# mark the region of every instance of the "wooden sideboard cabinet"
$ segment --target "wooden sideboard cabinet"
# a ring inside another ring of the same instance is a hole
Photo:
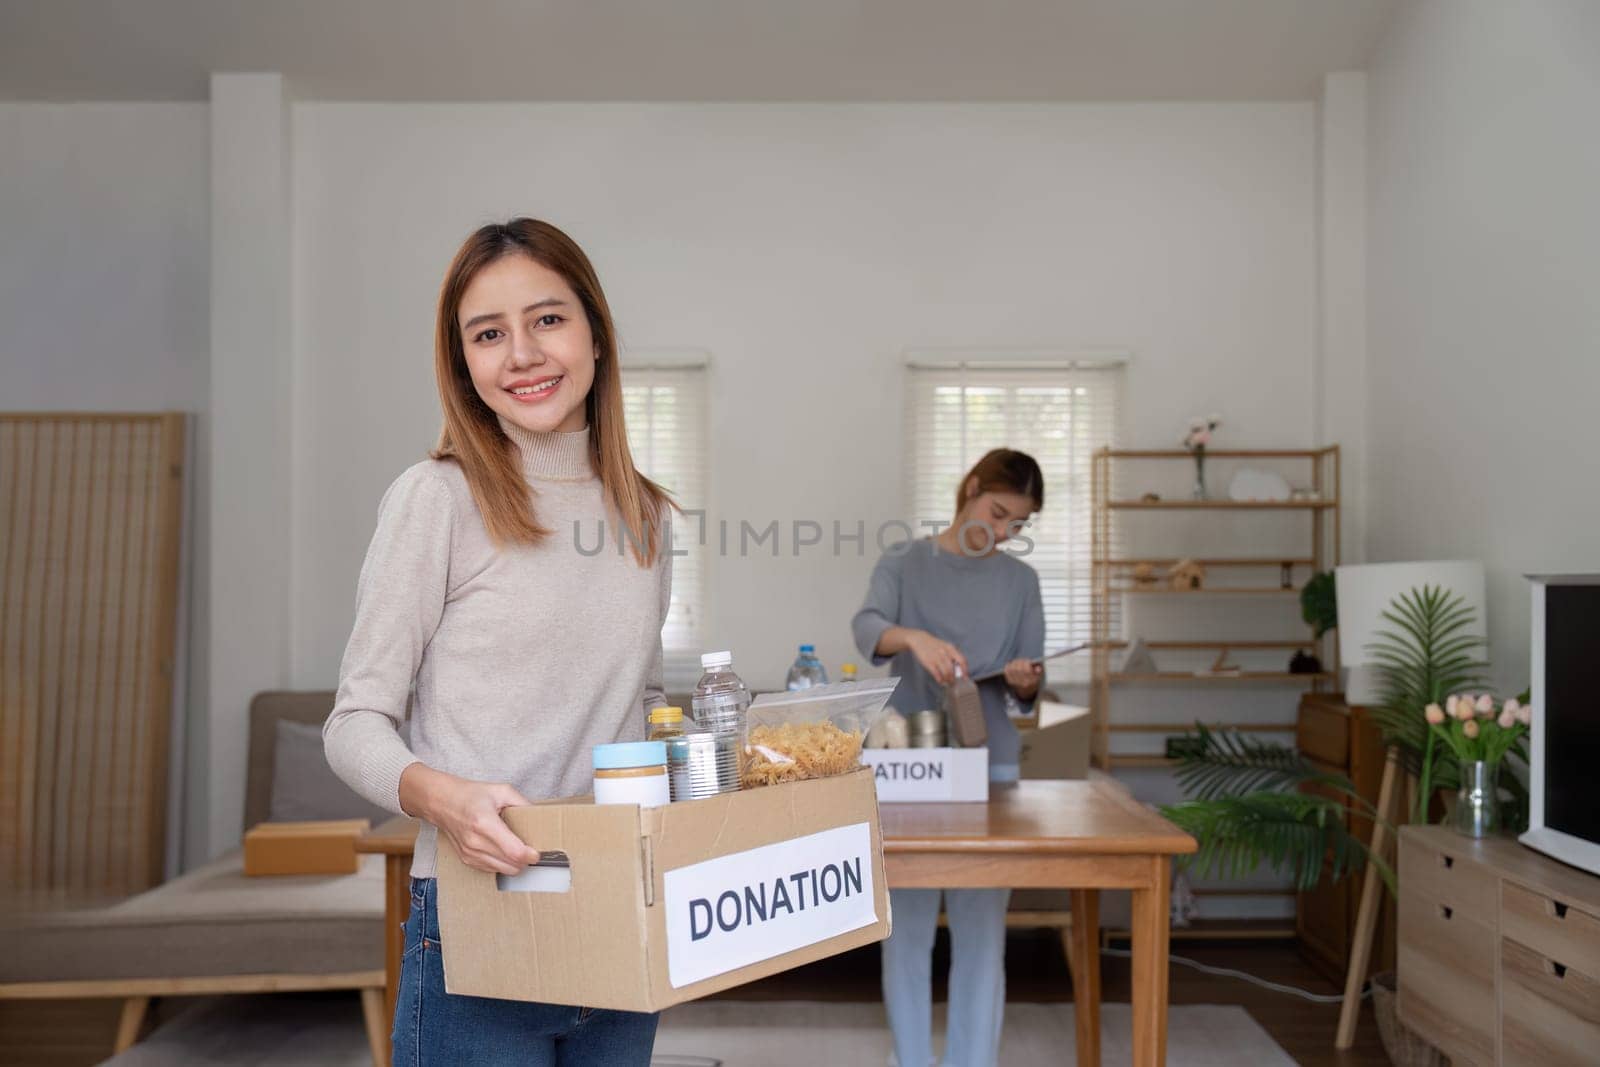
[[[1346,705],[1341,694],[1309,693],[1300,698],[1296,730],[1296,747],[1300,754],[1321,769],[1348,776],[1357,793],[1371,804],[1376,804],[1386,756],[1380,732],[1365,708]],[[1311,964],[1341,987],[1346,975],[1363,882],[1359,872],[1335,882],[1326,874],[1314,889],[1298,894],[1296,904],[1296,931],[1301,950]],[[1386,892],[1375,933],[1368,975],[1395,969],[1395,901]],[[1369,842],[1372,826],[1370,819],[1346,816],[1360,841]],[[1321,791],[1344,803],[1347,811],[1357,805],[1332,790]]]
[[[1559,1066],[1600,1063],[1600,878],[1567,866],[1504,837],[1475,841],[1440,826],[1402,828],[1400,833],[1399,882],[1398,1002],[1401,1019],[1459,1064]]]

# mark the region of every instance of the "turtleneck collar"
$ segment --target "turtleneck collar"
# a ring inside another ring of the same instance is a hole
[[[517,425],[502,417],[498,417],[500,427],[517,446],[521,454],[523,471],[528,478],[546,481],[587,481],[595,476],[590,450],[590,431],[587,427],[576,432],[532,432]]]

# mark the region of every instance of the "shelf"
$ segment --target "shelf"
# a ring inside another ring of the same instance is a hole
[[[1317,459],[1331,454],[1339,446],[1329,446],[1320,449],[1240,450],[1215,450],[1207,448],[1205,452],[1206,459]],[[1097,454],[1114,459],[1174,459],[1193,460],[1194,453],[1181,449],[1163,450],[1103,449]]]
[[[1314,639],[1300,640],[1264,640],[1244,639],[1234,640],[1223,639],[1214,641],[1154,640],[1144,642],[1146,648],[1173,650],[1207,650],[1216,649],[1239,650],[1289,650],[1315,648],[1318,642]],[[1121,640],[1106,643],[1105,648],[1126,648],[1131,643]]]
[[[1322,510],[1339,507],[1337,500],[1244,501],[1220,500],[1118,500],[1105,502],[1104,507],[1116,510]]]
[[[1179,589],[1157,586],[1142,588],[1136,587],[1110,589],[1110,593],[1128,595],[1176,595],[1180,596],[1201,595],[1262,595],[1297,596],[1301,590],[1297,586],[1286,589],[1279,587],[1204,587],[1197,589]]]
[[[1336,677],[1332,672],[1302,673],[1247,671],[1228,673],[1157,672],[1132,674],[1113,672],[1107,676],[1109,681],[1116,684],[1192,683],[1247,683],[1262,682],[1277,683],[1331,681]]]
[[[1231,558],[1204,558],[1193,560],[1208,568],[1252,567],[1261,566],[1278,568],[1285,564],[1306,567],[1314,566],[1316,561],[1311,558],[1251,557],[1235,557]],[[1183,560],[1179,558],[1123,558],[1097,561],[1096,565],[1120,568],[1135,568],[1142,565],[1157,567],[1171,566]]]
[[[1164,768],[1177,765],[1178,761],[1169,757],[1153,755],[1126,755],[1108,754],[1109,768],[1114,769],[1119,767],[1138,768]]]

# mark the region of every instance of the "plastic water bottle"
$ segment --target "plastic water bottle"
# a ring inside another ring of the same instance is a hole
[[[730,733],[739,735],[741,752],[746,732],[746,713],[751,701],[749,689],[732,668],[732,652],[722,651],[703,654],[701,658],[703,673],[692,693],[691,710],[695,723],[702,730],[718,733]]]
[[[799,656],[788,671],[786,684],[788,690],[799,690],[827,684],[828,680],[826,670],[815,654],[814,645],[802,643],[799,647]]]

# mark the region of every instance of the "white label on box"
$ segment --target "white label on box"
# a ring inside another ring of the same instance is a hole
[[[862,755],[863,764],[873,767],[879,803],[927,802],[979,802],[988,800],[988,753],[986,748],[958,749],[946,748],[908,749],[864,749]]]
[[[664,873],[669,982],[678,988],[813,944],[876,922],[870,824],[863,822],[712,859]]]

